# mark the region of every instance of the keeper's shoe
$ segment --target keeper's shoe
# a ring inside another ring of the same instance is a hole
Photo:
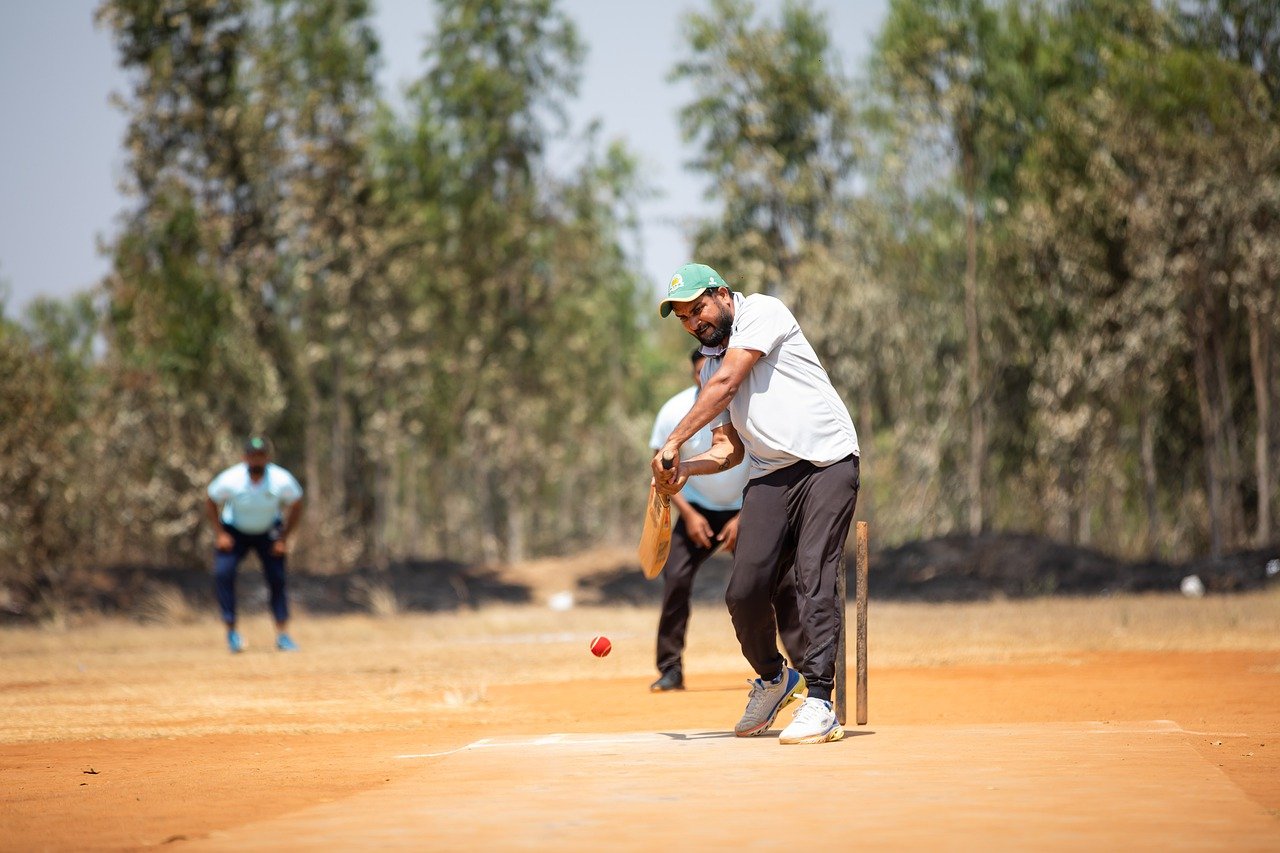
[[[735,734],[740,737],[748,737],[760,735],[769,729],[782,707],[795,699],[797,694],[805,689],[806,684],[802,674],[784,665],[783,671],[774,683],[757,678],[748,682],[751,688],[747,706],[742,717],[735,727]]]
[[[661,677],[652,683],[649,688],[651,692],[681,691],[685,689],[682,676],[682,671],[677,668],[672,668],[662,673]]]
[[[245,648],[245,644],[242,637],[238,631],[232,630],[227,633],[227,640],[229,651],[234,654],[243,652]]]
[[[837,741],[843,738],[844,732],[835,715],[830,702],[821,699],[809,697],[805,699],[795,714],[791,723],[785,727],[779,738],[780,744],[812,744]]]
[[[277,636],[276,643],[276,648],[281,651],[297,651],[298,647],[288,634],[281,633]]]

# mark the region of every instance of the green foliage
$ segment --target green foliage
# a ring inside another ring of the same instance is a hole
[[[378,49],[364,1],[106,0],[98,11],[130,76],[127,176],[136,201],[114,246],[100,319],[89,302],[39,304],[10,355],[19,362],[23,346],[41,352],[13,379],[48,423],[60,478],[91,460],[102,460],[67,496],[67,514],[110,505],[120,520],[87,542],[74,531],[28,525],[52,567],[72,552],[87,561],[204,561],[203,488],[215,471],[235,460],[238,438],[252,430],[272,433],[280,459],[305,482],[312,521],[298,558],[320,569],[424,555],[511,560],[628,535],[643,497],[644,429],[660,372],[637,314],[641,283],[625,246],[634,242],[633,198],[643,191],[630,153],[589,138],[587,159],[552,172],[544,156],[575,90],[584,50],[571,23],[549,0],[443,3],[410,116],[397,116],[380,101],[373,78]],[[91,347],[101,320],[101,356]]]
[[[110,249],[113,268],[94,297],[33,303],[20,322],[0,316],[0,606],[52,609],[75,572],[126,561],[204,563],[203,489],[248,431],[271,431],[283,462],[303,479],[311,509],[298,560],[319,570],[426,555],[506,561],[632,538],[643,500],[648,424],[684,362],[687,336],[657,319],[634,258],[637,201],[650,192],[630,151],[586,133],[581,162],[549,162],[581,73],[585,45],[554,0],[444,0],[405,114],[381,101],[374,74],[379,55],[368,0],[105,0],[98,11],[129,77],[126,179],[135,201]],[[1027,529],[1127,553],[1177,556],[1271,541],[1277,509],[1275,341],[1280,330],[1280,158],[1275,5],[1250,0],[1013,2],[1009,0],[894,0],[863,79],[846,77],[822,15],[806,2],[787,2],[771,21],[746,0],[717,0],[683,21],[688,51],[671,76],[694,87],[679,116],[692,161],[719,210],[694,233],[696,253],[740,288],[786,298],[855,415],[864,451],[863,516],[874,520],[882,543],[990,526]]]
[[[714,266],[732,271],[732,280],[745,290],[784,294],[794,292],[796,268],[815,247],[830,247],[841,229],[839,195],[846,190],[855,160],[852,104],[822,16],[805,3],[784,3],[779,23],[755,23],[755,8],[745,0],[715,0],[708,14],[690,14],[684,23],[691,52],[672,72],[672,80],[687,80],[695,86],[695,100],[680,110],[683,137],[699,149],[691,165],[710,177],[709,197],[721,204],[721,216],[702,225],[695,238],[695,256]]]

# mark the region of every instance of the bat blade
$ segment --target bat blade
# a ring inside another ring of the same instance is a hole
[[[642,535],[637,551],[637,555],[642,571],[647,579],[653,579],[662,571],[669,553],[671,537],[670,501],[669,497],[658,493],[655,487],[651,486]]]
[[[659,493],[655,485],[651,485],[649,498],[646,509],[645,520],[637,555],[644,575],[647,579],[653,579],[662,571],[669,553],[671,536],[670,497]],[[662,460],[662,467],[668,470],[672,468],[674,460],[665,453]]]

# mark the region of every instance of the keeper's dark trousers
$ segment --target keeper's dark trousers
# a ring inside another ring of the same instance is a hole
[[[712,529],[712,548],[701,548],[688,535],[683,516],[678,520],[673,530],[670,551],[662,573],[664,584],[661,614],[657,631],[657,668],[661,674],[673,669],[682,670],[682,660],[691,608],[691,595],[694,578],[699,568],[715,551],[715,538],[739,511],[711,510],[690,501],[692,507],[706,518]],[[805,647],[792,574],[788,572],[779,586],[773,602],[784,646],[794,665],[798,665]]]
[[[219,605],[224,623],[231,625],[236,622],[236,600],[235,587],[238,566],[249,551],[254,551],[260,559],[270,593],[270,603],[274,619],[279,625],[287,622],[289,616],[286,595],[285,572],[285,556],[272,554],[272,547],[279,534],[279,527],[260,534],[248,534],[224,523],[223,528],[232,535],[234,543],[231,551],[215,550],[214,564],[215,586]]]
[[[837,577],[859,487],[859,458],[853,455],[822,469],[808,462],[799,462],[750,481],[746,489],[733,570],[725,598],[744,657],[762,679],[771,679],[781,671],[784,661],[776,646],[773,596],[788,569],[794,570],[800,621],[805,641],[804,651],[797,668],[806,679],[809,696],[830,701],[835,675],[835,655],[841,615],[837,593]]]

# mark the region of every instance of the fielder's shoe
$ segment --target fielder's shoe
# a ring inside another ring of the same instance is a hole
[[[239,653],[243,651],[245,647],[244,641],[238,631],[228,631],[227,639],[228,646],[231,653]]]
[[[671,668],[662,673],[661,677],[652,683],[649,688],[651,692],[663,692],[685,690],[682,677],[682,671],[677,668]]]
[[[772,724],[782,707],[796,698],[796,694],[804,690],[806,686],[803,676],[795,670],[785,666],[777,680],[772,682],[756,679],[747,681],[751,688],[747,706],[743,716],[735,727],[735,734],[740,737],[756,736],[766,731]]]
[[[845,734],[837,720],[830,702],[821,699],[809,697],[805,699],[795,714],[791,723],[785,727],[779,738],[780,744],[813,744],[841,740]]]
[[[279,651],[297,651],[298,647],[294,641],[286,634],[281,634],[277,635],[276,646]]]

